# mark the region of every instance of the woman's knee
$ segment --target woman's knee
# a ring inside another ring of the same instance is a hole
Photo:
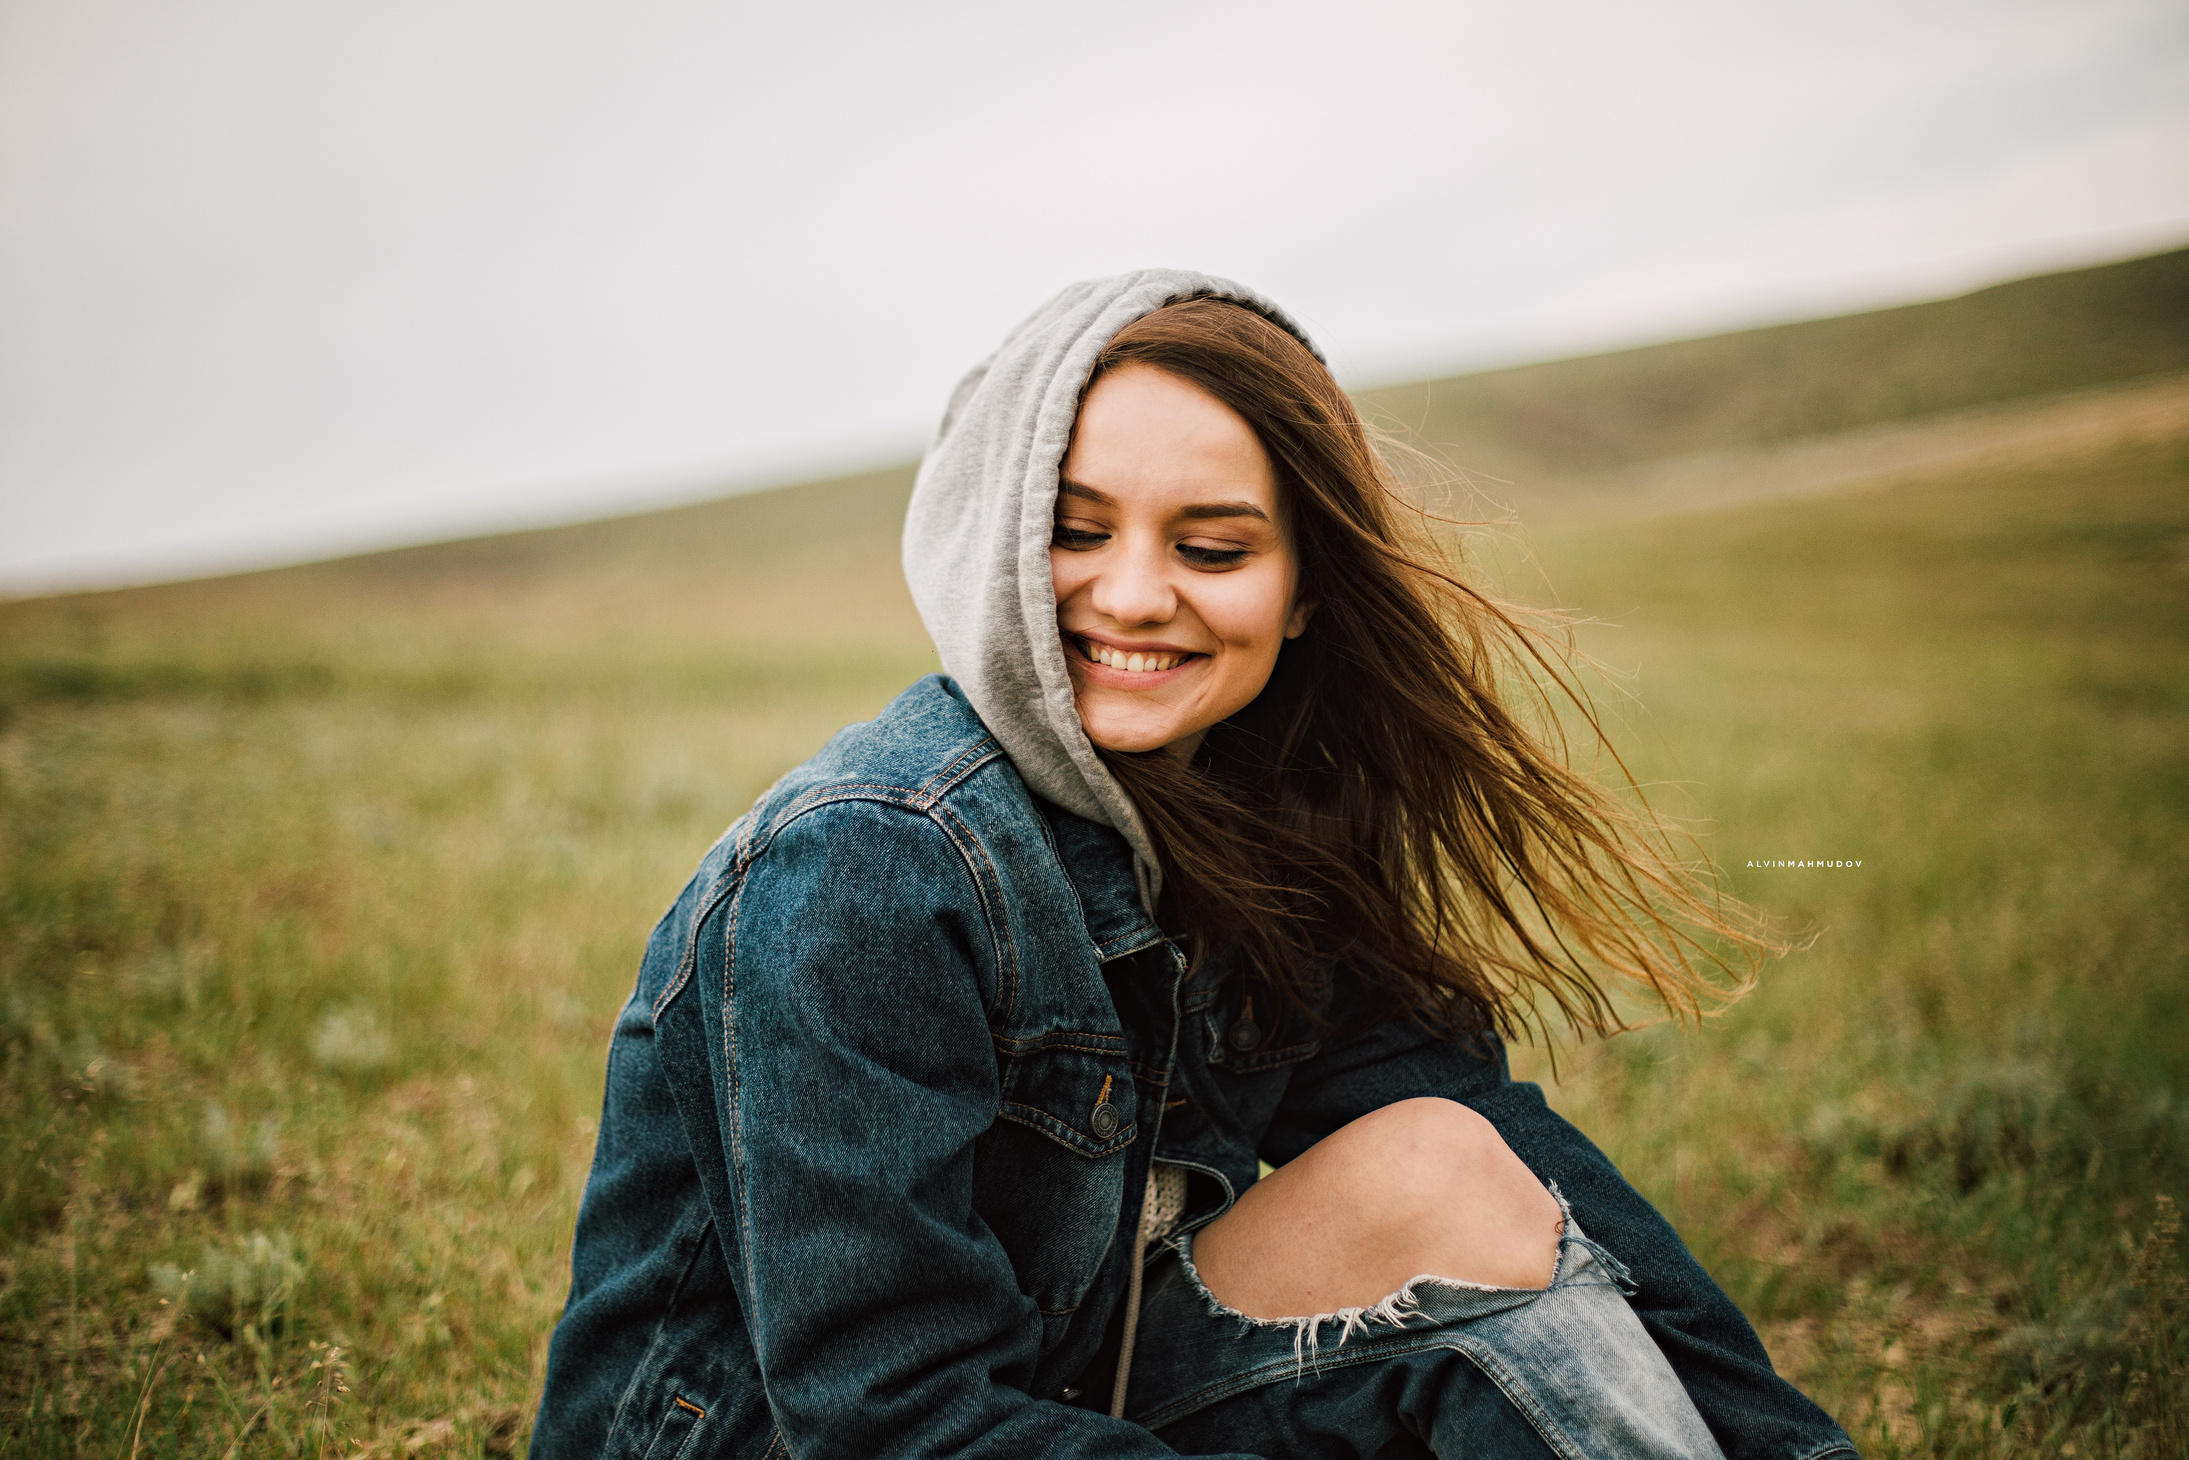
[[[1507,1163],[1518,1163],[1489,1121],[1465,1105],[1440,1097],[1420,1097],[1398,1101],[1367,1113],[1321,1141],[1304,1156],[1329,1166],[1332,1178],[1354,1182],[1386,1199],[1408,1203],[1445,1196],[1447,1185],[1487,1172],[1495,1173]]]
[[[1540,1249],[1543,1262],[1522,1264],[1530,1273],[1540,1266],[1541,1286],[1548,1284],[1560,1220],[1557,1202],[1484,1117],[1464,1105],[1443,1098],[1425,1097],[1400,1101],[1370,1113],[1327,1138],[1332,1177],[1348,1186],[1371,1223],[1389,1228],[1406,1244],[1441,1252],[1467,1248],[1518,1255]]]
[[[1402,1101],[1369,1113],[1329,1136],[1254,1188],[1195,1243],[1204,1279],[1219,1299],[1260,1316],[1283,1316],[1374,1303],[1412,1277],[1430,1274],[1498,1286],[1546,1287],[1554,1273],[1560,1221],[1557,1203],[1484,1118],[1451,1100],[1424,1098]]]

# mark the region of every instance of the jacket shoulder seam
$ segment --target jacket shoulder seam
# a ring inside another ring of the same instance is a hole
[[[931,803],[943,797],[988,762],[1003,755],[1000,744],[993,735],[987,735],[964,750],[924,782],[914,794],[924,802]]]
[[[953,808],[938,800],[925,807],[925,816],[954,843],[964,860],[980,900],[998,970],[998,988],[995,1006],[988,1011],[991,1024],[1009,1019],[1015,1008],[1019,972],[1015,940],[1008,915],[1002,910],[1002,882],[985,845],[965,819]]]
[[[764,832],[754,839],[749,854],[734,875],[740,883],[752,864],[765,854],[775,837],[796,820],[827,805],[857,802],[889,806],[933,825],[957,850],[979,903],[997,969],[998,992],[988,1015],[991,1021],[1007,1017],[1015,1002],[1019,972],[1015,942],[1002,907],[1002,881],[983,841],[965,818],[943,801],[924,796],[918,791],[881,782],[834,783],[802,793],[773,817]],[[966,771],[993,757],[984,756]]]
[[[684,935],[684,946],[676,974],[651,1005],[650,1016],[658,1023],[663,1013],[686,986],[695,970],[700,931],[724,899],[738,884],[749,858],[746,854],[753,815],[749,811],[724,834],[733,840],[733,853],[730,864],[710,885],[700,900]]]
[[[737,915],[744,885],[741,878],[728,912],[722,964],[722,1038],[730,1187],[739,1233],[739,1258],[745,1270],[746,1293],[756,1291],[757,1275],[754,1269],[756,1247],[751,1222],[750,1202],[746,1195],[746,1163],[742,1135],[741,1068],[737,1053],[737,1026],[735,1002]]]

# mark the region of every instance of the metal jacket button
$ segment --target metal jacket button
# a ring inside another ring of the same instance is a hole
[[[1115,1134],[1121,1122],[1121,1117],[1117,1107],[1109,1101],[1114,1077],[1105,1075],[1098,1099],[1090,1115],[1090,1124],[1096,1138],[1106,1140]]]
[[[1244,1003],[1240,1016],[1231,1026],[1226,1037],[1228,1045],[1236,1052],[1245,1053],[1257,1047],[1262,1039],[1262,1031],[1253,1019],[1252,1000],[1250,996]]]

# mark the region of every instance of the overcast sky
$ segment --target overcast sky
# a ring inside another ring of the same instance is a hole
[[[1062,283],[1151,263],[1195,267],[1253,283],[1300,315],[1354,385],[1931,296],[2189,241],[2189,9],[2175,0],[1875,0],[1532,4],[746,4],[540,0],[0,0],[0,592],[140,580],[653,505],[914,455],[956,376]]]

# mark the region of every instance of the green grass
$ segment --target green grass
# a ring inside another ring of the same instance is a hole
[[[0,729],[0,1113],[0,1454],[221,1454],[243,1433],[245,1453],[355,1452],[359,1438],[387,1453],[504,1453],[521,1446],[547,1334],[567,1280],[567,1245],[598,1106],[604,1040],[650,923],[710,840],[775,776],[932,665],[893,559],[821,511],[727,576],[701,557],[600,568],[534,560],[483,577],[471,549],[0,609],[6,722]],[[782,497],[743,506],[763,525]]]
[[[0,605],[0,1446],[6,1455],[498,1454],[522,1451],[590,1145],[605,1038],[650,924],[708,843],[772,778],[933,664],[894,567],[901,472],[636,519],[196,584]],[[2167,1205],[2189,1191],[2189,441],[1543,539],[1538,555],[1598,658],[1627,672],[1604,687],[1634,767],[1696,828],[1735,892],[1816,937],[1700,1033],[1658,1028],[1564,1053],[1556,1098],[1662,1206],[1764,1331],[1781,1365],[1842,1417],[1872,1456],[2177,1455],[2189,1444],[2189,1295]],[[1780,859],[1861,859],[1861,868],[1749,868]]]
[[[1661,804],[1690,816],[1731,890],[1815,942],[1765,970],[1760,991],[1697,1036],[1662,1027],[1569,1056],[1558,1104],[1601,1139],[1759,1323],[1780,1365],[1841,1416],[1871,1455],[2180,1454],[2189,1443],[2189,1306],[2168,1203],[2189,1199],[2189,942],[2189,442],[2019,470],[1677,519],[1544,542],[1540,555],[1569,602],[1622,625],[1590,627],[1583,640],[1647,706],[1624,737]],[[1750,866],[1786,860],[1860,860],[1859,869]]]

